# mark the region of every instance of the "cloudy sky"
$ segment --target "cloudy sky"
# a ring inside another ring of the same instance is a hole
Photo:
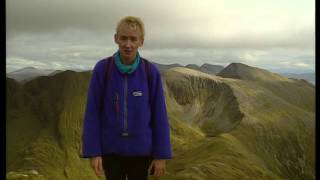
[[[6,0],[6,30],[7,34],[6,45],[6,68],[7,72],[28,66],[44,69],[92,69],[97,61],[114,53],[118,49],[113,39],[117,22],[121,17],[128,15],[138,16],[144,21],[146,30],[145,45],[139,50],[142,56],[154,62],[165,64],[178,63],[182,65],[191,64],[201,65],[207,63],[226,66],[232,62],[239,62],[273,71],[292,72],[309,72],[315,70],[315,0],[203,0],[199,1],[193,0],[164,0],[160,1],[138,0]]]

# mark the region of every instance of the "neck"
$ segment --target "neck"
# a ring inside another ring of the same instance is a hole
[[[130,65],[134,63],[135,59],[136,56],[133,57],[135,58],[130,59],[124,58],[120,52],[121,59],[123,64],[128,65]]]

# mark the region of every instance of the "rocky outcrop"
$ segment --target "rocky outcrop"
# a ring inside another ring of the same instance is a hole
[[[216,136],[222,133],[228,132],[238,125],[244,115],[240,112],[237,100],[231,88],[218,77],[205,74],[200,72],[185,68],[173,68],[166,73],[166,86],[172,101],[176,101],[178,105],[180,105],[184,112],[184,120],[200,127],[207,136]]]

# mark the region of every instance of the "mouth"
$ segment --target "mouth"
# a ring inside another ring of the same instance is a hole
[[[126,54],[129,54],[133,52],[130,50],[124,50],[125,55]]]

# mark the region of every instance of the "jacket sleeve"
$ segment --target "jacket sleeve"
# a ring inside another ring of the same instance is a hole
[[[100,131],[101,125],[101,120],[99,108],[100,106],[100,101],[102,93],[102,84],[100,80],[101,78],[101,73],[98,73],[99,63],[97,63],[93,70],[88,90],[86,107],[85,112],[83,127],[82,142],[83,140],[82,149],[82,157],[84,158],[88,158],[101,155],[101,129]]]
[[[170,159],[172,158],[170,138],[170,131],[168,119],[167,114],[166,106],[161,79],[160,73],[154,65],[151,66],[152,77],[151,96],[150,95],[151,101],[151,113],[153,133],[152,132],[153,140],[152,151],[152,155],[154,159]]]

